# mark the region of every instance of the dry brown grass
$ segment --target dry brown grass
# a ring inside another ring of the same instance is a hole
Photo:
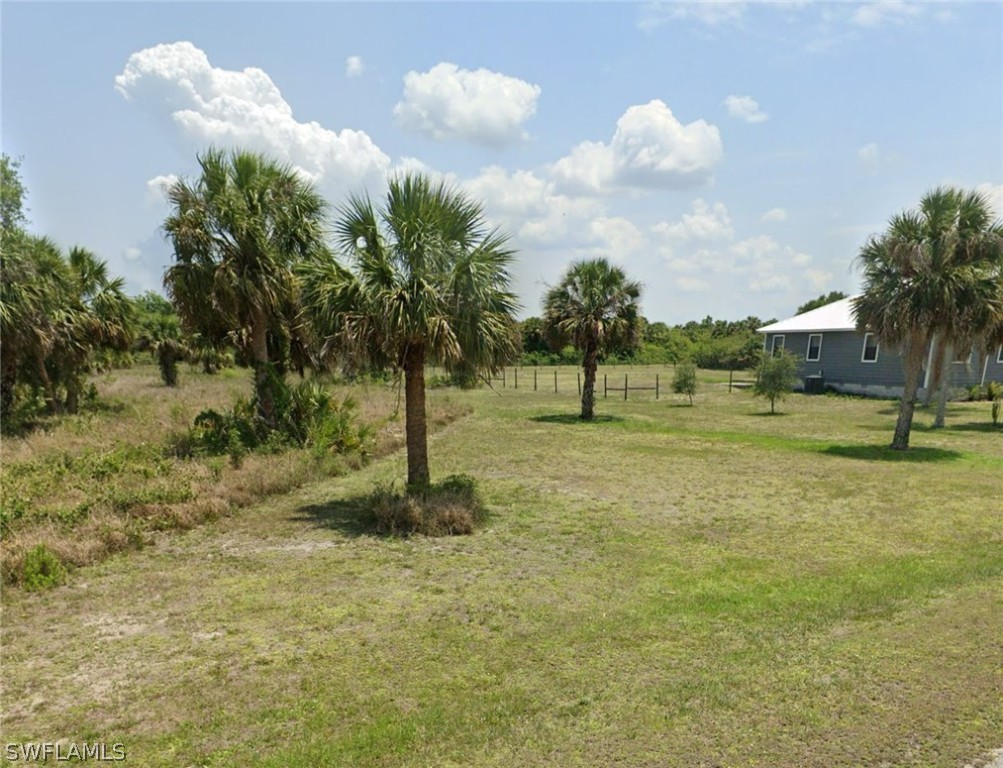
[[[5,502],[11,510],[18,504],[21,515],[11,521],[0,545],[0,570],[4,583],[17,584],[28,553],[41,543],[66,565],[83,566],[124,550],[142,547],[161,531],[185,531],[270,496],[285,493],[304,484],[359,469],[366,457],[359,455],[317,457],[306,450],[292,449],[279,453],[246,455],[237,465],[223,457],[181,459],[171,456],[170,445],[204,408],[226,409],[238,395],[247,395],[248,377],[238,370],[211,377],[190,371],[177,389],[163,387],[153,366],[140,366],[97,376],[100,408],[86,413],[51,422],[24,437],[4,439]],[[403,422],[397,412],[397,391],[385,385],[332,386],[339,399],[350,395],[359,403],[359,419],[375,427],[376,437],[367,457],[381,458],[404,446]],[[430,398],[429,425],[433,431],[469,412],[469,408],[445,396]]]

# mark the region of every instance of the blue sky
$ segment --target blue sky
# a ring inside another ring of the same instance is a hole
[[[645,284],[645,316],[671,323],[703,318],[783,317],[819,293],[859,287],[852,261],[867,236],[939,183],[981,188],[1000,206],[1003,195],[1003,3],[811,2],[421,4],[259,3],[2,3],[2,151],[22,158],[33,231],[95,250],[135,293],[157,288],[172,255],[158,228],[167,212],[161,186],[196,171],[196,153],[209,146],[242,146],[264,151],[302,170],[336,207],[349,190],[379,194],[386,175],[408,167],[443,175],[483,203],[491,221],[510,234],[518,253],[513,279],[527,315],[538,314],[540,295],[574,258],[608,255]]]

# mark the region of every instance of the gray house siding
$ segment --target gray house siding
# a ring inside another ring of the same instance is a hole
[[[885,397],[901,397],[904,380],[901,356],[898,349],[879,342],[877,360],[873,362],[863,362],[864,335],[854,331],[800,332],[765,333],[765,350],[772,350],[775,337],[782,336],[785,349],[798,355],[801,360],[799,371],[803,383],[803,377],[817,375],[822,377],[826,386],[840,392]],[[1003,382],[1003,363],[997,362],[999,350],[992,350],[988,359],[975,353],[968,364],[952,364],[949,374],[952,388],[959,394],[974,385],[990,381]],[[811,335],[822,335],[818,361],[808,361],[809,339]],[[924,366],[920,397],[925,397],[926,391],[922,386],[925,382],[926,370]]]

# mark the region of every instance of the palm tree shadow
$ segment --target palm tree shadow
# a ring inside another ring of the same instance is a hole
[[[626,420],[623,417],[606,414],[596,414],[591,421],[582,420],[578,414],[548,414],[538,416],[530,417],[529,420],[539,423],[566,424],[579,424],[583,425],[601,423],[622,422]]]
[[[984,433],[996,433],[1003,434],[1003,427],[995,425],[988,421],[984,422],[971,422],[954,424],[950,424],[945,428],[949,431],[981,432]]]
[[[298,507],[288,520],[310,524],[317,528],[324,528],[338,531],[350,537],[381,536],[377,528],[375,519],[369,503],[370,495],[352,497]]]
[[[912,447],[905,451],[893,450],[887,446],[863,445],[830,445],[820,450],[820,454],[861,460],[912,463],[930,463],[959,460],[964,455],[958,451],[933,447]]]

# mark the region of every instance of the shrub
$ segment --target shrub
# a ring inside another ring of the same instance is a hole
[[[981,401],[983,398],[983,391],[980,385],[977,384],[970,387],[968,393],[968,400],[973,402],[977,401]]]
[[[693,396],[696,392],[697,387],[696,366],[691,362],[683,362],[676,366],[672,387],[675,393],[688,395],[691,406],[693,402]]]
[[[1003,383],[991,381],[986,384],[986,398],[991,401],[1003,399]]]
[[[484,519],[486,511],[476,487],[476,480],[466,475],[453,475],[438,483],[421,488],[401,491],[391,486],[379,487],[368,499],[367,506],[371,511],[378,531],[389,535],[407,535],[416,533],[431,536],[462,535],[473,533],[475,525]]]
[[[998,398],[992,401],[991,414],[993,425],[997,427],[1003,423],[1003,400]]]
[[[43,544],[40,544],[26,553],[22,570],[22,583],[25,589],[30,591],[45,589],[60,585],[65,581],[67,573],[65,567],[57,556]]]
[[[799,357],[784,350],[776,355],[763,354],[757,372],[757,378],[753,388],[753,395],[765,397],[770,400],[771,414],[775,413],[775,403],[777,399],[783,400],[792,391],[797,382],[797,377]]]

